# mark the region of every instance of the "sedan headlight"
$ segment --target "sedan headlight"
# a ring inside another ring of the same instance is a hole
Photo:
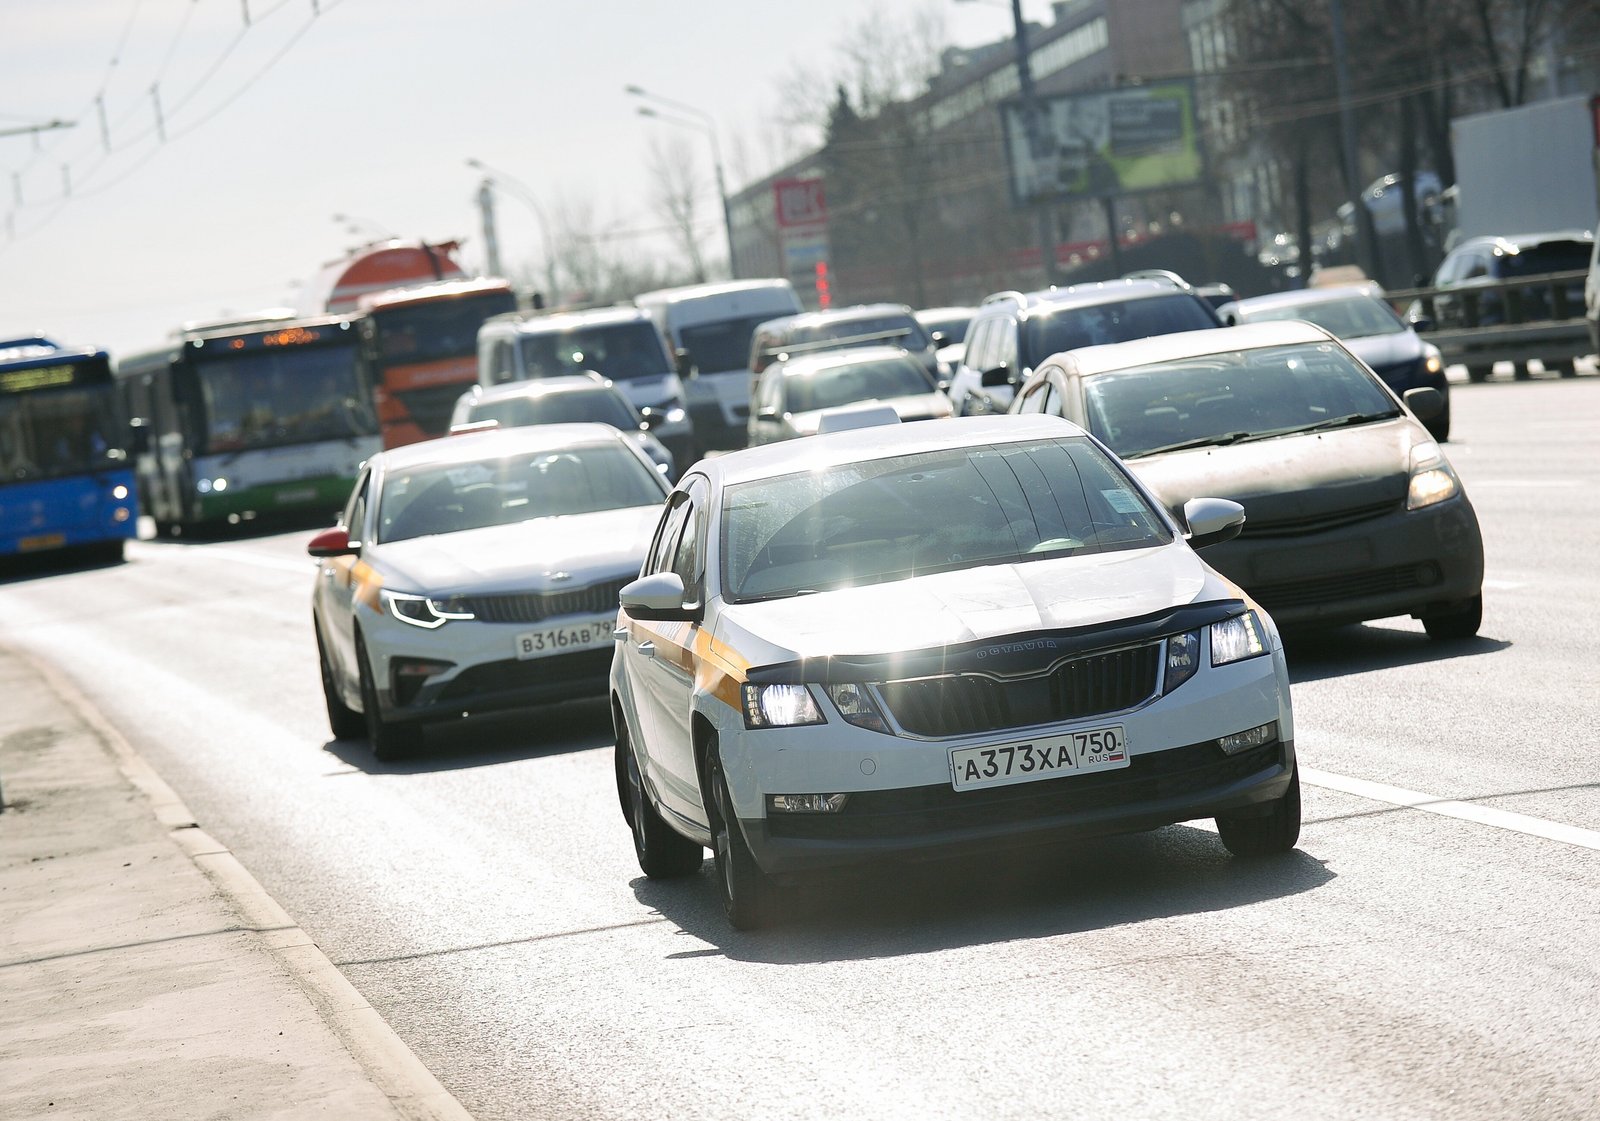
[[[825,719],[807,687],[796,684],[771,684],[761,685],[746,683],[741,688],[746,727],[751,729],[811,725],[824,723]]]
[[[393,616],[402,622],[427,629],[434,629],[451,620],[470,620],[475,617],[472,612],[462,609],[461,605],[454,603],[441,604],[427,596],[396,592],[385,589],[379,593]]]
[[[1444,364],[1440,350],[1432,344],[1427,344],[1425,348],[1424,367],[1427,373],[1434,375],[1440,375],[1444,370]]]
[[[1447,500],[1459,493],[1459,481],[1435,442],[1429,441],[1413,446],[1410,455],[1410,479],[1407,497],[1407,510],[1416,510]]]
[[[1211,649],[1211,665],[1222,666],[1267,653],[1265,629],[1256,613],[1251,609],[1242,614],[1210,625]]]

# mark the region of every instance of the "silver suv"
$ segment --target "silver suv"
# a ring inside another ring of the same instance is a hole
[[[965,353],[948,390],[957,414],[1005,412],[1017,387],[1049,355],[1086,346],[1126,341],[1163,334],[1222,326],[1212,306],[1181,281],[1141,277],[1028,292],[1001,292],[984,299],[968,330]]]

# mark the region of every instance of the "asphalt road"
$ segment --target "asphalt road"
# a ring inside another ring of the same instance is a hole
[[[1012,859],[870,876],[796,893],[789,925],[755,935],[733,934],[722,920],[708,862],[699,879],[658,885],[640,877],[615,799],[605,707],[588,703],[459,725],[402,765],[377,765],[361,741],[329,741],[315,668],[304,532],[188,544],[137,542],[125,564],[0,582],[0,639],[59,663],[316,941],[466,1107],[481,1118],[571,1117],[1182,1118],[1598,1118],[1600,1107],[1600,672],[1596,662],[1600,377],[1457,386],[1450,453],[1481,516],[1489,554],[1485,623],[1478,641],[1438,645],[1403,618],[1291,640],[1306,824],[1296,853],[1258,864],[1229,860],[1206,822]]]

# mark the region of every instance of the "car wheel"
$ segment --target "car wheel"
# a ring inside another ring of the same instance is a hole
[[[1252,811],[1217,816],[1216,823],[1220,839],[1229,852],[1237,857],[1260,857],[1287,852],[1293,848],[1298,839],[1301,823],[1301,798],[1297,765],[1289,789],[1272,806],[1269,812]]]
[[[329,726],[335,739],[358,739],[365,733],[365,722],[362,714],[352,709],[345,704],[339,691],[327,656],[319,625],[314,618],[313,622],[316,639],[320,672]]]
[[[624,814],[630,825],[637,859],[641,870],[650,878],[680,877],[698,872],[703,862],[704,850],[700,844],[680,835],[667,824],[646,795],[636,757],[624,726],[619,731],[615,752],[620,791],[624,799]]]
[[[717,747],[714,740],[707,748],[707,808],[713,841],[716,876],[725,913],[730,924],[737,930],[753,930],[767,925],[775,918],[776,896],[772,884],[756,863],[739,827]]]
[[[1422,615],[1421,620],[1428,636],[1436,640],[1466,640],[1477,635],[1482,619],[1482,598],[1481,593],[1459,606]]]
[[[1493,365],[1467,365],[1467,372],[1470,382],[1479,383],[1487,381],[1493,373]]]
[[[366,733],[374,755],[379,761],[389,761],[421,745],[421,727],[384,720],[380,712],[375,684],[364,643],[358,635],[356,641],[356,651]]]

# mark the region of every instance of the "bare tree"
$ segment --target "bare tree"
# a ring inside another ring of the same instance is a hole
[[[704,190],[704,184],[696,172],[694,148],[685,136],[673,135],[652,138],[647,165],[653,185],[653,207],[657,215],[667,224],[688,265],[691,278],[697,283],[708,279],[701,246],[697,206]]]

